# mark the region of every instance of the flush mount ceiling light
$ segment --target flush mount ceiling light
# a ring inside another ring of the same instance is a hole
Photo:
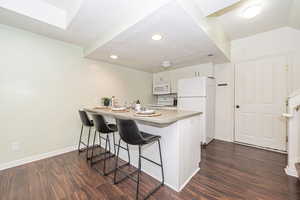
[[[152,36],[152,39],[156,41],[161,40],[162,39],[162,35],[156,34]]]
[[[110,55],[110,58],[113,59],[118,59],[118,56],[116,55]]]
[[[255,4],[257,5],[253,5],[249,6],[243,10],[242,15],[244,18],[249,19],[253,18],[258,15],[261,11],[262,7],[261,9],[261,5]]]

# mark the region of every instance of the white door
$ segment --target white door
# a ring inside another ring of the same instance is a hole
[[[235,102],[236,106],[235,113],[235,140],[239,142],[286,151],[286,122],[280,115],[286,111],[286,105],[285,101],[287,96],[287,59],[284,57],[273,58],[236,64],[236,72],[235,76],[236,80],[236,89]]]

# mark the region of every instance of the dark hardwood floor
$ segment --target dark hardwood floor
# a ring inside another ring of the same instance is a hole
[[[188,185],[184,188],[182,192],[177,193],[165,186],[149,199],[184,200],[275,200],[300,200],[300,182],[295,178],[286,176],[283,170],[286,164],[286,155],[220,141],[214,141],[206,147],[202,152],[201,171],[195,175]],[[112,176],[104,177],[99,174],[88,166],[85,160],[84,153],[79,156],[77,152],[72,152],[63,155],[35,162],[18,167],[6,170],[0,172],[0,200],[51,200],[62,199],[66,200],[87,199],[119,200],[134,199],[135,189],[135,184],[130,179],[117,185],[112,184]],[[157,182],[143,173],[142,178],[142,196]],[[132,167],[127,170],[133,170]]]

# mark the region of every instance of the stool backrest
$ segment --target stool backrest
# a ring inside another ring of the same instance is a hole
[[[108,126],[103,116],[99,114],[92,114],[92,117],[94,122],[95,128],[98,132],[103,133],[110,133],[112,132]]]
[[[144,140],[144,139],[139,130],[134,120],[120,119],[116,119],[120,136],[122,140],[129,144],[134,145],[138,145],[143,144]]]
[[[81,110],[79,110],[79,114],[83,125],[85,126],[89,126],[89,127],[93,126],[93,125],[89,118],[88,117],[87,113],[85,111]]]

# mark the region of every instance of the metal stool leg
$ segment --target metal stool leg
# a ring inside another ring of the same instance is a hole
[[[135,171],[129,174],[128,174],[120,169],[126,166],[130,165],[130,157],[129,148],[127,144],[127,148],[125,148],[122,146],[121,145],[121,140],[120,138],[118,144],[116,144],[117,146],[117,152],[115,160],[114,178],[114,184],[117,184],[121,182],[125,179],[127,178],[131,178],[132,179],[130,176],[136,173],[138,170]],[[120,148],[125,149],[123,150],[127,150],[129,158],[128,156],[128,162],[124,164],[119,166],[118,163]],[[121,179],[122,180],[118,180],[116,179],[117,173],[119,171],[126,175],[126,176]]]
[[[111,146],[110,142],[109,133],[108,135],[107,133],[105,138],[101,137],[101,133],[97,132],[99,134],[99,138],[105,139],[105,147],[104,152],[100,152],[99,154],[94,156],[94,149],[99,146],[97,145],[95,145],[95,140],[96,136],[94,136],[94,144],[92,150],[91,166],[92,168],[94,164],[98,162],[103,162],[103,169],[102,171],[96,168],[94,168],[95,170],[101,174],[101,175],[106,176],[115,171],[115,168],[107,172],[106,165],[106,160],[107,160],[111,158],[115,157],[115,154],[111,154]],[[98,157],[100,156],[104,156],[104,157],[98,160],[94,161],[94,157]]]
[[[115,156],[116,154],[116,147],[115,136],[115,132],[113,132],[113,138],[114,152]]]
[[[164,174],[163,163],[162,158],[161,147],[160,140],[158,140],[159,149],[160,161],[161,166],[162,180],[162,185],[164,185]]]
[[[82,140],[83,127],[83,123],[82,125],[80,135],[78,147],[78,153],[80,153],[80,147]]]
[[[91,127],[89,127],[88,140],[86,150],[87,148],[86,156],[87,161],[89,158],[89,149],[90,137]]]
[[[102,147],[101,142],[101,137],[99,133],[99,143],[100,151]]]
[[[104,163],[103,170],[103,174],[106,175],[106,165],[107,155],[106,157],[107,153],[106,154],[107,150],[107,146],[109,142],[109,137],[107,133],[106,138],[105,149],[104,158],[103,165]],[[109,145],[109,153],[110,151],[110,143]]]
[[[86,151],[86,159],[88,160],[90,159],[89,154],[90,143],[91,129],[93,127],[89,127],[88,137],[87,140],[87,144],[82,141],[82,137],[84,130],[84,125],[82,124],[80,135],[80,137],[78,147],[78,152],[80,153],[84,151]],[[85,146],[85,148],[82,148],[81,150],[81,144]]]
[[[119,139],[117,151],[117,154],[115,160],[115,164],[114,179],[114,184],[116,184],[117,183],[116,178],[118,167],[118,163],[119,153],[120,147],[121,139]]]
[[[143,159],[152,163],[160,167],[161,169],[162,179],[161,183],[154,188],[143,198],[144,200],[147,199],[158,190],[160,189],[160,187],[164,185],[164,173],[162,157],[160,140],[158,138],[158,141],[157,139],[159,151],[160,163],[154,161],[148,158],[143,156],[141,150],[142,145],[139,145],[138,149],[139,153],[138,162],[138,168],[136,171],[132,172],[129,174],[121,170],[119,166],[118,165],[119,150],[121,146],[120,143],[121,140],[119,140],[119,143],[116,157],[115,168],[116,169],[114,175],[114,184],[117,184],[121,182],[127,178],[129,178],[137,183],[136,190],[136,195],[135,199],[137,200],[139,199],[140,189],[140,179],[142,166],[141,161]],[[116,176],[118,171],[119,171],[125,174],[125,177],[120,180],[116,181]],[[134,179],[133,174],[137,173],[137,179]]]
[[[128,164],[130,164],[130,158],[129,145],[127,143],[127,147],[128,159]]]
[[[95,132],[93,142],[92,150],[92,154],[90,158],[90,164],[92,167],[93,163],[94,153],[95,143],[97,131],[95,129]]]
[[[139,188],[140,180],[141,166],[141,147],[139,144],[139,151],[138,149],[139,153],[138,164],[137,180],[136,195],[136,200],[138,200],[139,194]]]

